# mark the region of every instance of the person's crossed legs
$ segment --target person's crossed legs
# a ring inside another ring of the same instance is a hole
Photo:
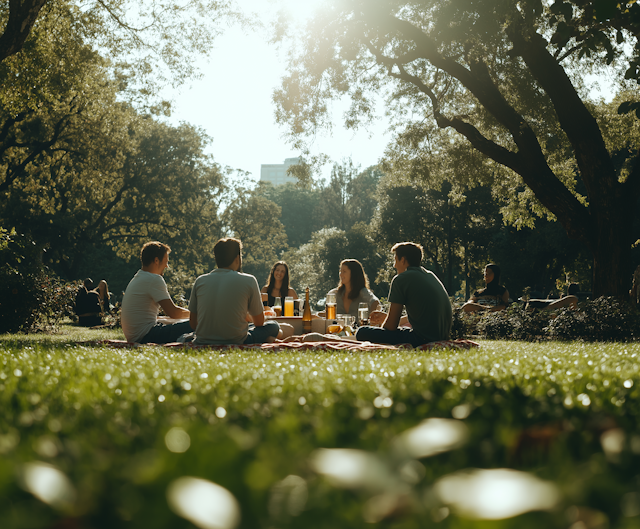
[[[359,341],[367,341],[375,343],[394,345],[408,343],[415,347],[428,343],[411,328],[401,328],[394,330],[389,330],[378,327],[366,326],[361,326],[356,333],[356,339]]]
[[[194,332],[188,321],[170,324],[167,324],[159,322],[141,339],[139,343],[153,343],[162,344],[174,342],[183,334]]]
[[[254,324],[250,323],[247,337],[244,342],[244,344],[259,344],[267,342],[274,342],[278,335],[280,328],[276,321],[271,320],[264,323],[264,326],[255,326]]]

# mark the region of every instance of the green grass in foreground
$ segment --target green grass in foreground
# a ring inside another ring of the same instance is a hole
[[[311,353],[187,352],[150,346],[132,350],[74,345],[72,341],[122,337],[117,331],[94,331],[67,327],[58,335],[0,336],[0,527],[157,528],[193,527],[166,498],[173,482],[183,476],[200,477],[226,488],[240,504],[240,527],[372,527],[498,527],[640,527],[640,491],[639,368],[640,344],[614,344],[482,342],[482,348],[470,351],[343,353]],[[474,469],[518,468],[543,481],[492,483],[488,480],[469,490],[469,475],[454,483],[463,504],[456,503],[433,484],[456,471]],[[534,497],[541,486],[553,497],[547,509],[500,520],[481,520],[467,501],[478,497],[485,508]],[[428,418],[447,418],[450,422],[432,422],[415,437],[423,446],[446,440],[447,432],[458,432],[461,446],[427,458],[408,449],[406,432]],[[316,452],[321,448],[347,448],[361,451]],[[200,523],[200,527],[225,527],[218,516],[219,525]],[[193,488],[191,501],[200,498]]]

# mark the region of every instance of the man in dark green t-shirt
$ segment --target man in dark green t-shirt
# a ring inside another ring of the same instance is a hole
[[[389,298],[390,306],[388,314],[377,311],[369,315],[372,324],[381,324],[381,328],[365,326],[359,328],[356,336],[358,340],[389,344],[411,343],[414,347],[430,342],[449,339],[452,322],[452,309],[448,294],[437,276],[421,266],[423,254],[422,247],[418,244],[407,242],[394,245],[392,249],[395,255],[395,267],[398,273],[393,279],[390,287]],[[407,316],[402,316],[403,307],[406,307]],[[408,324],[412,327],[400,327]]]

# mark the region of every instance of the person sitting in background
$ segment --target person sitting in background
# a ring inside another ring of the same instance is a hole
[[[164,344],[174,342],[182,335],[193,331],[188,321],[176,322],[160,321],[158,317],[160,307],[170,319],[188,319],[190,315],[189,311],[181,307],[176,306],[172,300],[163,277],[164,272],[168,266],[170,247],[160,242],[152,241],[143,245],[140,255],[142,267],[128,284],[123,298],[121,316],[121,323],[126,339],[131,342]]]
[[[360,327],[356,333],[357,340],[391,345],[409,343],[415,347],[430,342],[449,339],[452,325],[452,307],[447,291],[436,275],[421,266],[423,255],[422,245],[407,242],[394,245],[392,249],[395,255],[395,267],[398,273],[392,280],[389,293],[390,308],[388,314],[378,311],[370,313],[371,324],[382,324],[381,328],[366,326]],[[401,316],[405,306],[407,316]],[[400,328],[408,324],[412,327]]]
[[[97,326],[102,324],[101,313],[101,308],[99,294],[93,288],[93,282],[90,278],[86,278],[78,291],[75,301],[75,312],[78,317],[78,322],[80,326],[87,327]]]
[[[578,283],[571,283],[568,288],[568,295],[558,299],[529,299],[526,306],[527,310],[532,311],[536,309],[540,310],[551,311],[566,307],[569,307],[573,309],[577,309],[578,303],[578,299],[577,295],[580,289]]]
[[[262,303],[265,306],[273,307],[275,303],[275,298],[280,296],[282,305],[284,306],[284,298],[288,296],[297,299],[297,295],[294,289],[290,287],[290,279],[289,268],[285,261],[278,261],[273,266],[266,284],[261,288],[261,293],[267,293],[267,300]]]
[[[484,274],[485,288],[474,292],[469,301],[462,306],[462,311],[466,312],[489,311],[497,311],[505,309],[509,302],[509,292],[504,286],[500,285],[500,269],[498,265],[494,264],[489,264],[485,267]]]
[[[273,341],[282,335],[279,324],[273,320],[266,322],[259,287],[255,277],[241,272],[242,260],[242,244],[240,240],[232,238],[218,240],[214,247],[214,257],[218,268],[197,278],[192,289],[189,304],[191,325],[195,330],[195,345],[224,344],[259,344]]]
[[[340,262],[339,282],[339,286],[329,291],[326,295],[334,294],[336,299],[336,314],[348,314],[355,317],[358,322],[358,311],[360,303],[366,303],[370,313],[380,309],[380,304],[378,299],[369,288],[369,281],[360,261],[353,259],[347,259]]]
[[[102,312],[106,313],[110,312],[111,308],[110,303],[110,295],[107,283],[105,280],[101,280],[95,290],[99,297],[102,308]]]

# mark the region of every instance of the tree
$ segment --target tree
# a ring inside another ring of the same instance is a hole
[[[302,188],[292,183],[274,187],[270,182],[259,182],[255,193],[261,195],[277,204],[281,209],[280,220],[284,227],[287,236],[288,246],[293,247],[298,247],[308,242],[311,238],[312,233],[321,229],[322,205],[320,201],[321,192],[318,187]]]
[[[638,238],[632,231],[640,190],[640,167],[636,135],[624,170],[618,170],[583,82],[585,71],[601,72],[614,58],[624,63],[624,39],[637,39],[622,29],[622,42],[609,41],[604,53],[595,40],[553,39],[553,29],[576,12],[558,13],[558,6],[537,1],[493,0],[469,3],[458,0],[412,2],[392,0],[334,0],[310,22],[292,60],[291,69],[276,96],[278,120],[288,123],[294,137],[313,132],[322,124],[329,99],[350,95],[353,105],[348,119],[363,115],[365,120],[371,115],[371,97],[387,92],[399,126],[413,129],[415,147],[411,155],[418,160],[424,143],[439,142],[441,146],[464,139],[474,148],[496,164],[494,174],[510,189],[523,182],[541,205],[559,220],[570,237],[585,242],[593,257],[593,294],[626,295],[632,242]],[[605,2],[574,2],[575,8],[584,10],[583,22],[593,29],[600,23],[586,14],[591,7]],[[442,133],[429,136],[430,129],[422,125],[429,113]],[[577,181],[584,185],[584,197],[576,192]],[[618,12],[623,21],[629,15]]]
[[[190,263],[195,270],[207,268],[212,244],[221,232],[217,211],[224,183],[222,171],[204,152],[208,139],[198,130],[190,126],[170,127],[118,100],[122,95],[117,82],[110,78],[104,61],[92,48],[74,35],[68,4],[56,5],[33,31],[28,43],[28,53],[21,53],[0,64],[0,75],[9,82],[0,94],[0,223],[27,233],[46,251],[45,260],[67,277],[75,278],[91,249],[107,246],[117,249],[122,256],[138,255],[141,239],[159,238],[179,249],[174,255]],[[52,39],[51,28],[55,19],[56,36]]]
[[[106,51],[113,61],[112,65],[114,72],[124,87],[128,85],[141,101],[146,100],[158,86],[170,82],[177,84],[196,73],[194,62],[197,56],[207,52],[219,31],[215,24],[222,17],[233,17],[228,0],[187,0],[183,2],[162,2],[155,0],[96,0],[88,2],[33,0],[8,0],[0,5],[0,63],[17,54],[26,46],[28,51],[30,34],[40,25],[49,23],[47,17],[58,17],[62,8],[70,16],[76,38]],[[54,40],[56,36],[53,31],[51,36]]]
[[[241,240],[243,244],[243,271],[255,276],[260,284],[267,279],[271,268],[275,262],[279,260],[282,253],[287,247],[287,237],[283,226],[280,221],[281,209],[278,205],[264,197],[248,192],[241,191],[231,203],[225,212],[226,225],[233,235]]]

